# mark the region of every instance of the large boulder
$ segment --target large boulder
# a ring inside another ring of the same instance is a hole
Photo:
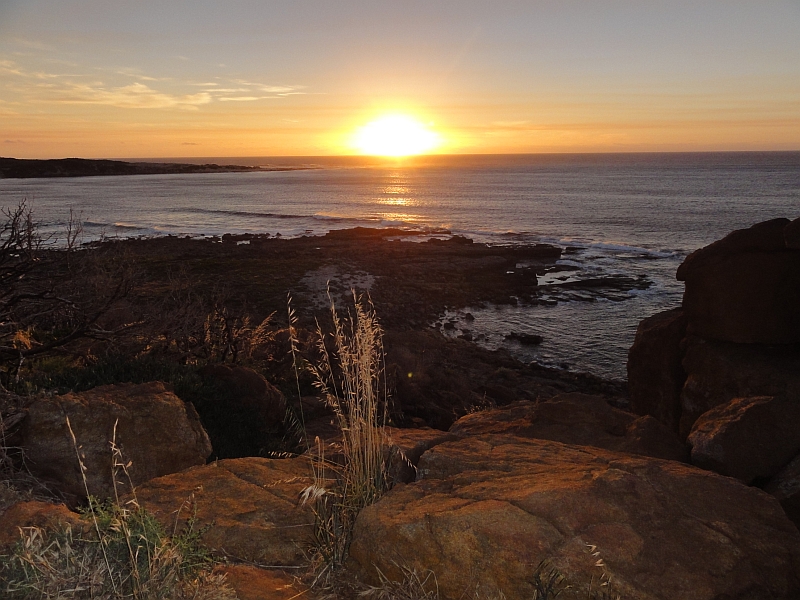
[[[247,367],[222,365],[210,365],[201,369],[200,373],[206,381],[216,386],[218,393],[211,398],[197,399],[197,409],[212,441],[214,449],[214,458],[230,458],[265,455],[276,448],[275,439],[282,438],[284,431],[283,423],[286,413],[286,401],[282,393],[257,372]]]
[[[205,463],[212,450],[208,437],[191,405],[183,402],[160,382],[128,384],[101,386],[85,392],[38,398],[28,406],[28,417],[22,424],[19,437],[26,459],[26,467],[38,478],[72,504],[87,496],[72,433],[78,443],[89,493],[100,498],[114,498],[113,461],[111,443],[116,438],[116,444],[122,452],[123,462],[130,461],[127,478],[121,471],[117,478],[119,494],[124,492],[130,482],[135,486],[153,478]]]
[[[763,481],[777,474],[800,450],[800,401],[781,397],[763,396],[761,397],[738,398],[709,410],[696,421],[688,438],[693,464],[739,479],[749,485],[757,480]]]
[[[532,574],[543,559],[548,559],[585,595],[590,580],[597,581],[604,571],[625,600],[791,599],[800,597],[800,534],[772,496],[734,480],[683,464],[548,441],[489,435],[442,444],[423,454],[419,466],[422,480],[396,487],[375,504],[363,510],[357,519],[348,565],[354,575],[376,584],[379,570],[391,580],[402,580],[402,568],[414,569],[421,574],[433,569],[441,598],[486,597],[533,598]],[[601,562],[587,550],[587,544],[600,553]]]
[[[768,482],[764,489],[778,499],[785,511],[788,517],[800,528],[800,455],[798,455],[776,475]]]
[[[800,403],[800,346],[741,344],[709,340],[689,335],[685,343],[685,355],[682,364],[688,375],[681,394],[680,435],[685,438],[699,416],[716,406],[725,404],[735,398],[762,396],[785,396],[794,398]]]
[[[570,392],[539,403],[524,401],[515,403],[506,407],[472,413],[461,418],[450,428],[450,432],[459,436],[493,434],[508,434],[521,437],[543,439],[578,445],[583,445],[671,460],[688,461],[688,449],[672,431],[649,415],[640,417],[613,407],[602,397]]]
[[[706,338],[739,343],[777,344],[800,343],[800,251],[795,244],[797,224],[786,219],[774,219],[732,233],[722,239],[689,255],[677,271],[677,279],[685,282],[683,309],[687,317],[689,332]]]
[[[292,566],[306,564],[304,552],[312,541],[314,518],[311,505],[303,505],[300,501],[301,492],[313,482],[309,458],[305,457],[294,459],[270,459],[253,457],[223,460],[152,480],[136,489],[136,498],[143,507],[155,515],[168,531],[181,528],[191,516],[195,518],[195,527],[203,532],[202,542],[220,555],[264,565]]]
[[[680,394],[686,378],[686,374],[681,363],[683,355],[680,344],[686,334],[686,318],[681,308],[658,313],[641,321],[638,326],[634,341],[629,351],[627,364],[628,384],[631,411],[641,415],[650,415],[674,431],[678,431],[680,416]]]

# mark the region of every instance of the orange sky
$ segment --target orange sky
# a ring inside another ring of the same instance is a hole
[[[800,4],[794,1],[750,2],[731,0],[662,3],[641,1],[461,1],[327,2],[177,0],[170,2],[107,3],[96,0],[16,0],[0,4],[0,156],[43,158],[71,156],[116,157],[324,155],[355,153],[351,140],[358,127],[387,113],[411,114],[442,138],[438,152],[473,153],[710,150],[800,150]]]

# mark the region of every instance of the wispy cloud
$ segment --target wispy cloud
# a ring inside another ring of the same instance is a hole
[[[274,96],[244,96],[226,97],[222,97],[216,98],[222,102],[249,102],[261,100],[266,99],[273,99],[281,97],[273,95]]]
[[[201,105],[210,103],[212,99],[210,94],[203,92],[186,95],[176,95],[157,91],[139,82],[125,86],[113,88],[95,87],[88,85],[72,84],[56,93],[55,100],[59,102],[73,104],[91,104],[106,105],[124,108],[171,108],[194,109]]]
[[[194,110],[213,102],[253,102],[304,93],[302,86],[282,85],[271,85],[239,79],[201,82],[181,81],[177,79],[151,76],[136,68],[100,69],[105,73],[100,76],[111,81],[97,80],[97,69],[90,73],[62,73],[31,69],[21,65],[16,61],[0,58],[0,75],[5,75],[5,82],[0,83],[0,92],[4,89],[18,95],[17,99],[25,102],[102,105],[133,109],[173,109]]]

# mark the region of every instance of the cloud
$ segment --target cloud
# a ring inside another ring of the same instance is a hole
[[[138,82],[125,86],[107,89],[84,84],[72,84],[57,92],[54,99],[58,102],[70,104],[90,104],[105,105],[123,108],[172,108],[195,109],[199,106],[210,103],[212,99],[211,95],[206,92],[186,95],[175,95],[157,91],[144,84]]]
[[[22,144],[27,143],[23,140],[15,139],[17,140],[10,139],[6,139],[2,141],[5,144]]]
[[[181,145],[186,146],[197,146],[200,144],[193,142],[182,142]]]
[[[222,97],[218,98],[219,101],[224,102],[240,102],[255,101],[263,99],[276,98],[278,96],[240,96],[236,97]]]
[[[173,109],[196,110],[201,106],[214,102],[251,102],[277,98],[303,93],[302,86],[284,85],[270,85],[240,79],[198,82],[185,81],[169,78],[158,78],[147,75],[137,68],[124,67],[111,70],[101,69],[111,81],[91,81],[98,75],[69,73],[54,73],[27,69],[16,62],[0,57],[0,75],[6,75],[5,89],[17,93],[24,102],[102,105],[133,109]],[[169,86],[168,92],[164,87]]]

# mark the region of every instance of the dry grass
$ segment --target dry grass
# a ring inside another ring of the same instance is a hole
[[[396,581],[390,580],[378,569],[379,586],[369,586],[358,595],[365,598],[373,598],[377,600],[439,600],[439,594],[438,585],[435,574],[430,570],[421,575],[416,569],[400,566],[403,577],[403,581]]]
[[[37,527],[20,528],[21,538],[9,555],[0,557],[0,590],[8,600],[81,600],[88,599],[123,600],[234,600],[237,596],[226,583],[224,575],[212,574],[210,554],[198,543],[202,532],[195,530],[193,518],[180,533],[168,535],[159,522],[139,505],[135,498],[124,504],[119,501],[101,503],[89,495],[89,503],[83,515],[85,526],[75,529],[68,525],[56,530],[47,530]],[[114,482],[120,476],[127,476],[128,466],[113,439],[111,445],[114,461]],[[85,470],[73,432],[74,447],[83,474]]]
[[[326,459],[323,444],[318,440],[314,455],[314,484],[304,491],[304,501],[313,503],[316,516],[315,544],[311,551],[311,559],[314,572],[314,584],[328,585],[346,559],[356,518],[361,509],[375,502],[387,489],[385,418],[387,401],[382,339],[382,332],[372,307],[354,294],[354,312],[341,319],[331,301],[333,329],[330,339],[331,347],[326,344],[327,337],[318,325],[318,348],[321,358],[317,365],[308,365],[316,386],[333,413],[342,435],[340,459],[334,462]]]
[[[236,596],[226,585],[223,577],[211,574],[203,552],[198,547],[191,531],[172,537],[167,536],[152,516],[138,508],[128,510],[114,504],[99,504],[95,501],[92,508],[92,518],[97,528],[78,533],[69,527],[56,531],[46,531],[37,527],[23,528],[21,538],[10,556],[4,558],[2,566],[3,591],[8,599],[74,599],[103,598],[111,600],[135,599],[140,600],[230,600]]]

